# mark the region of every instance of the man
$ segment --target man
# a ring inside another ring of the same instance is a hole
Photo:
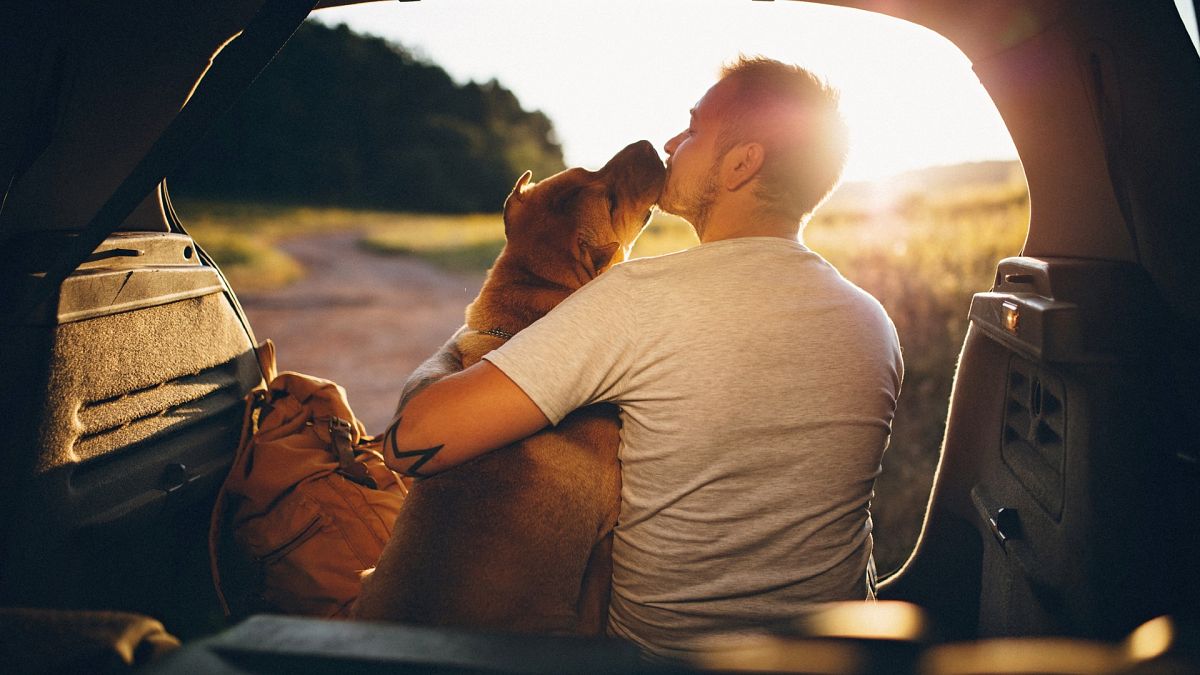
[[[575,408],[604,400],[621,408],[622,501],[613,547],[614,571],[609,630],[655,654],[674,657],[698,648],[709,634],[737,631],[795,615],[806,603],[874,597],[870,504],[903,372],[895,330],[881,306],[800,242],[801,227],[840,179],[847,143],[835,93],[803,69],[764,59],[741,59],[696,103],[687,129],[666,143],[668,174],[659,207],[690,220],[702,244],[684,252],[620,264],[587,285],[475,366],[439,381],[408,401],[388,457],[392,467],[403,471],[417,459],[396,459],[396,451],[427,450],[421,473],[436,472],[556,424]]]

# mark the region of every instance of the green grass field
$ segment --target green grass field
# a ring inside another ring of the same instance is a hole
[[[846,277],[879,299],[896,324],[905,358],[906,376],[882,475],[878,480],[875,499],[876,557],[880,573],[899,567],[918,536],[941,440],[956,359],[966,328],[971,294],[991,288],[997,260],[1020,253],[1028,222],[1028,196],[1022,181],[1004,185],[960,188],[929,196],[909,196],[874,210],[856,207],[819,213],[805,230],[805,242],[841,270]],[[503,227],[498,215],[443,216],[348,210],[202,204],[181,206],[193,235],[214,255],[238,290],[255,290],[283,285],[303,274],[298,265],[271,245],[285,236],[335,230],[360,230],[362,247],[381,254],[421,256],[453,271],[478,272],[488,268],[503,245]],[[633,257],[661,254],[694,246],[698,242],[686,221],[658,213],[634,247]]]

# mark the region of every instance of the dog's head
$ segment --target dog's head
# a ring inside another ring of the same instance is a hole
[[[506,243],[504,256],[540,277],[574,289],[625,258],[648,219],[650,207],[656,202],[663,185],[666,169],[649,141],[639,141],[623,149],[598,171],[572,168],[536,183],[530,183],[531,174],[527,172],[519,178],[504,207]]]

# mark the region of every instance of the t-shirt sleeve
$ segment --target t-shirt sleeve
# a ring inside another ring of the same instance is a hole
[[[628,288],[630,278],[619,265],[574,293],[543,317],[519,333],[499,348],[482,357],[501,370],[527,394],[554,425],[575,409],[597,402],[620,402],[636,352],[635,311]]]

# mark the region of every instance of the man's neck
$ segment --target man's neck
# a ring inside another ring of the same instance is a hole
[[[776,237],[795,241],[799,241],[800,223],[776,216],[766,215],[758,209],[732,209],[724,210],[715,208],[704,223],[695,227],[701,243],[709,243],[726,239],[750,237]]]

